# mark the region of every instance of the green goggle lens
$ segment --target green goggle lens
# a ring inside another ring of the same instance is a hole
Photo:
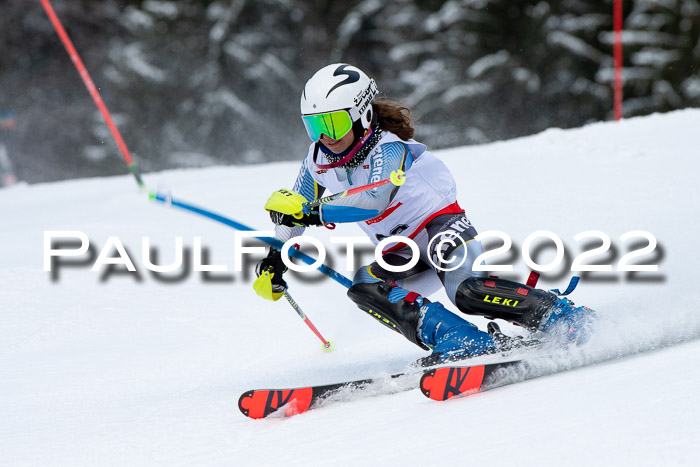
[[[344,110],[325,113],[301,116],[308,134],[312,141],[318,142],[322,134],[325,134],[332,139],[337,140],[345,136],[352,129],[352,121],[348,112]]]

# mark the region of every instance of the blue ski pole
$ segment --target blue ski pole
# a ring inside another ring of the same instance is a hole
[[[156,201],[164,204],[173,206],[208,218],[238,230],[243,231],[254,231],[256,230],[246,225],[224,216],[186,202],[172,198],[169,194],[150,192],[149,197],[152,201]],[[324,264],[316,268],[321,272],[345,287],[350,289],[352,282],[350,279]],[[301,259],[304,262],[309,265],[313,265],[316,260],[294,248],[289,248],[289,256]],[[283,247],[284,243],[273,237],[265,237],[261,236],[256,238],[270,245],[279,250]]]

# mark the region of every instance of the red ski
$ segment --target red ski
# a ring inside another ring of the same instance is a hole
[[[301,387],[284,389],[259,389],[246,391],[239,398],[238,405],[241,412],[248,417],[255,419],[265,418],[273,414],[284,416],[293,416],[307,411],[330,399],[336,400],[351,400],[358,397],[373,396],[398,392],[415,389],[422,370],[418,369],[412,372],[399,373],[383,377],[350,381],[325,385]]]
[[[293,416],[326,404],[407,391],[420,387],[422,393],[433,400],[445,400],[458,395],[482,391],[514,382],[502,376],[508,376],[504,369],[523,363],[521,360],[469,366],[460,365],[456,362],[439,364],[444,366],[424,368],[422,359],[419,363],[403,372],[380,377],[341,382],[331,384],[275,389],[255,389],[244,392],[239,398],[238,407],[245,416],[255,419],[265,418],[271,415],[280,416]]]
[[[254,390],[248,391],[241,395],[238,403],[240,411],[245,415],[251,418],[257,419],[264,418],[280,409],[284,409],[283,414],[286,416],[291,416],[304,412],[308,410],[314,397],[313,388],[311,387],[280,390]]]
[[[513,367],[522,363],[519,359],[515,361],[503,362],[470,366],[448,366],[426,370],[421,378],[420,385],[421,392],[428,398],[439,401],[443,401],[456,396],[473,394],[507,384],[506,380],[501,377],[507,368]]]

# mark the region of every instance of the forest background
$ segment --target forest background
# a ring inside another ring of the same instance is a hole
[[[299,95],[306,80],[321,66],[339,61],[355,64],[376,79],[382,96],[403,100],[420,122],[415,138],[435,149],[481,143],[532,134],[552,127],[569,128],[613,118],[613,0],[366,0],[362,1],[296,0],[104,0],[52,0],[54,6],[142,171],[221,164],[243,164],[302,159],[309,142],[299,118]],[[31,183],[126,172],[117,148],[38,0],[2,0],[0,23],[0,112],[12,112],[17,127],[0,130],[0,140],[6,144],[19,179]],[[624,0],[624,117],[700,106],[700,0]]]

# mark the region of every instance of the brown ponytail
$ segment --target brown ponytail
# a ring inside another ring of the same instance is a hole
[[[404,141],[411,139],[414,135],[413,120],[410,115],[411,111],[406,107],[402,106],[401,102],[380,98],[376,98],[373,103],[373,108],[377,115],[379,129],[389,131],[395,134]]]

